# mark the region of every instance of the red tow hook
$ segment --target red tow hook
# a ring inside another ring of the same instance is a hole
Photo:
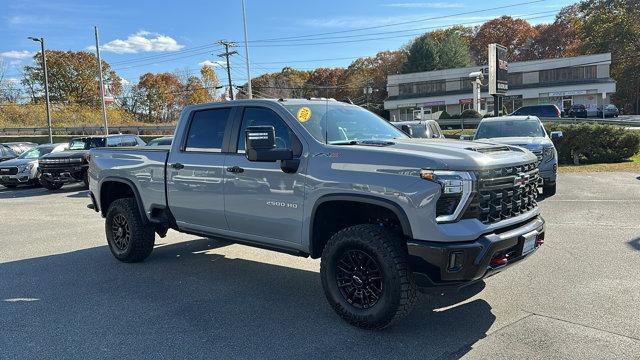
[[[540,246],[544,244],[544,238],[540,238],[538,239],[537,239],[535,243],[536,247]]]
[[[501,257],[496,257],[491,259],[490,261],[490,265],[495,266],[502,266],[507,264],[508,262],[508,260],[506,256],[499,256]]]

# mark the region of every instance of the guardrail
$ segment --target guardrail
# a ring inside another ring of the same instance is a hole
[[[173,134],[176,125],[147,125],[143,126],[109,126],[109,134],[117,134],[156,135],[162,135]],[[97,126],[90,126],[86,127],[56,127],[52,128],[53,135],[95,135],[104,133],[103,127]],[[48,135],[48,128],[43,127],[41,128],[0,128],[0,135]]]
[[[612,118],[605,119],[595,118],[540,118],[544,122],[566,124],[593,123],[631,127],[640,127],[640,120],[627,120]],[[437,120],[440,126],[444,128],[448,127],[461,128],[476,128],[482,119],[478,118],[466,118],[464,119],[441,119]]]

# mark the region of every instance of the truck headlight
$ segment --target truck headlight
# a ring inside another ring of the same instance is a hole
[[[471,173],[464,171],[446,171],[422,169],[420,173],[421,178],[437,183],[441,186],[441,192],[436,205],[436,222],[454,222],[458,220],[468,201],[473,190],[473,182],[474,178]]]
[[[21,165],[18,166],[18,171],[19,173],[28,172],[32,170],[33,168],[33,164],[31,163],[27,164]]]
[[[543,160],[546,162],[550,161],[554,159],[555,155],[554,147],[550,146],[551,147],[547,147],[543,148]]]

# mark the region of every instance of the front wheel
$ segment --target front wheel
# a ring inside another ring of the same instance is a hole
[[[555,183],[552,185],[547,185],[543,186],[543,195],[546,197],[554,196],[556,193],[556,185]]]
[[[63,183],[53,182],[49,181],[45,179],[41,178],[40,180],[40,184],[45,188],[48,190],[58,190],[63,187]]]
[[[408,263],[408,255],[399,233],[378,225],[362,224],[346,228],[333,235],[324,248],[321,264],[321,279],[326,298],[337,313],[345,320],[355,326],[368,329],[381,329],[402,318],[410,312],[417,300],[416,287]]]
[[[113,201],[109,207],[107,212],[105,224],[106,235],[109,246],[112,253],[117,259],[123,262],[138,262],[143,260],[149,256],[153,249],[155,238],[155,232],[152,226],[145,223],[139,211],[136,201],[132,198],[124,198]]]

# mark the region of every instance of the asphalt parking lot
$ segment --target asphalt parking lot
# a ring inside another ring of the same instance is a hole
[[[295,358],[316,359],[405,358],[431,359],[542,358],[549,359],[640,358],[640,174],[626,173],[560,174],[558,195],[540,202],[547,225],[546,243],[531,259],[457,295],[423,297],[413,313],[405,320],[383,331],[371,332],[350,327],[335,315],[324,298],[319,279],[319,261],[311,260],[172,232],[164,239],[157,238],[153,255],[141,264],[122,264],[112,257],[106,245],[103,219],[87,208],[86,192],[72,185],[52,194],[41,188],[9,190],[0,187],[0,359],[35,358]]]

